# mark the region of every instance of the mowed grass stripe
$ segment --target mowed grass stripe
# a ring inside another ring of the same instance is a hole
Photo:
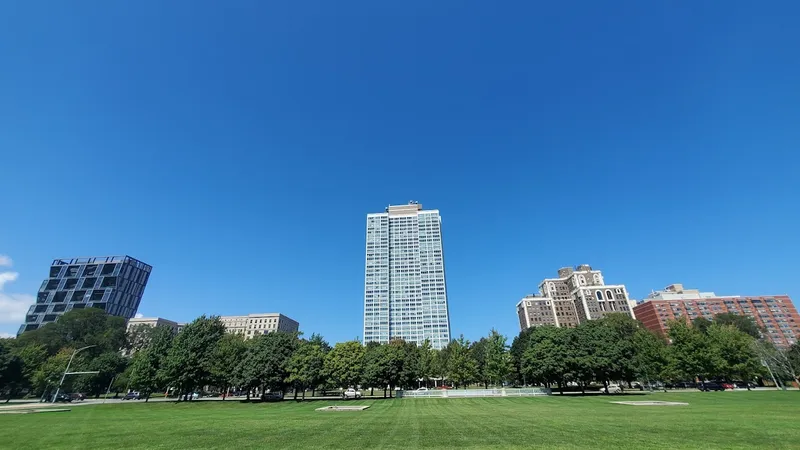
[[[165,449],[208,448],[604,448],[624,449],[661,448],[800,448],[800,392],[763,391],[759,392],[675,393],[624,397],[630,399],[685,401],[691,404],[685,407],[636,407],[609,404],[620,397],[557,396],[542,398],[414,399],[350,401],[346,404],[370,404],[370,408],[362,412],[316,412],[315,408],[344,402],[286,402],[263,404],[248,404],[235,401],[181,403],[132,403],[74,407],[70,413],[30,415],[0,415],[0,448],[161,448]]]

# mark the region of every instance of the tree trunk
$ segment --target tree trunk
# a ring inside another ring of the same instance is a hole
[[[387,394],[387,390],[386,387],[384,387],[383,398],[386,398]]]
[[[370,396],[374,396],[374,387],[371,387],[370,390]]]
[[[305,395],[306,389],[303,389],[302,397],[303,401],[305,399]]]
[[[294,388],[294,392],[293,399],[296,400],[297,400],[297,387]]]
[[[582,394],[585,395],[585,386],[583,382],[579,382],[579,386],[580,384]]]
[[[145,403],[147,403],[148,402],[150,397],[150,393],[147,393],[145,399]]]

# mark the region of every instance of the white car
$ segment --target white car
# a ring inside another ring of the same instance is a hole
[[[423,387],[418,388],[417,391],[428,391],[428,388],[423,386]]]
[[[362,392],[352,388],[350,388],[342,392],[342,398],[345,399],[360,399],[362,396]]]
[[[622,393],[622,388],[617,384],[609,384],[608,387],[608,393],[611,394],[618,394]]]

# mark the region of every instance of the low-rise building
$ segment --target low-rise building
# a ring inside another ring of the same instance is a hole
[[[225,326],[228,332],[240,334],[249,339],[260,334],[264,334],[275,331],[290,332],[297,332],[299,329],[299,322],[278,313],[264,313],[262,314],[253,314],[238,316],[220,316],[220,319]]]
[[[777,346],[785,347],[796,343],[800,337],[800,316],[788,295],[754,296],[718,296],[713,292],[701,292],[695,289],[684,289],[681,284],[673,284],[662,290],[653,292],[634,308],[635,315],[646,328],[665,336],[669,328],[668,322],[674,320],[693,320],[701,316],[711,321],[716,314],[729,313],[745,315],[753,318],[757,324],[765,330],[765,334]]]
[[[176,335],[179,331],[179,324],[173,321],[157,317],[153,318],[145,318],[132,318],[128,320],[127,327],[127,331],[131,331],[134,327],[141,326],[149,326],[153,327],[160,326],[164,326],[170,328]]]

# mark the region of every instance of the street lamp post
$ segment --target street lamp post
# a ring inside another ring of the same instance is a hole
[[[66,376],[69,371],[69,368],[74,357],[77,353],[81,351],[89,348],[96,347],[96,345],[89,345],[91,346],[86,346],[75,350],[71,356],[57,388],[56,392],[51,403],[55,403],[61,387]]]

